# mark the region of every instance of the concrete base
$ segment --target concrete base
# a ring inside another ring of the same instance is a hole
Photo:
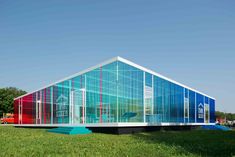
[[[186,125],[188,126],[146,126],[128,127],[85,127],[87,128],[93,132],[99,133],[116,134],[130,134],[142,132],[160,131],[164,131],[162,130],[169,131],[173,130],[175,131],[192,130],[197,128],[201,126],[190,126]],[[51,126],[33,126],[35,127],[29,126],[16,126],[14,127],[30,128],[34,128],[47,129],[57,128],[59,127]]]
[[[143,132],[159,131],[166,130],[170,131],[171,130],[178,131],[187,130],[191,130],[196,128],[196,126],[148,126],[144,127],[86,127],[90,130],[92,130],[92,132],[104,133],[113,134],[129,134]]]

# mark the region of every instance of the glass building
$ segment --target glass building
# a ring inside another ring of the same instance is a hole
[[[50,85],[35,91],[19,97],[14,100],[14,106],[15,124],[20,125],[29,125],[36,126],[40,125],[55,126],[63,125],[90,126],[113,126],[117,127],[122,126],[156,126],[179,125],[210,125],[215,123],[215,100],[214,98],[200,92],[145,68],[120,57],[115,57],[103,63],[88,69]]]

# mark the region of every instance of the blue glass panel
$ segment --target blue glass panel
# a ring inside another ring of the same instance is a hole
[[[154,77],[154,114],[157,120],[157,122],[184,122],[184,88],[175,84],[155,76]]]
[[[205,96],[205,103],[208,104],[209,104],[209,98]]]
[[[185,88],[185,98],[188,98],[189,90]]]
[[[156,122],[162,122],[163,120],[163,104],[164,106],[163,100],[163,96],[164,94],[162,86],[162,79],[161,79],[158,77],[154,76],[154,109],[153,114],[154,114],[156,118]]]
[[[196,102],[195,97],[195,92],[194,92],[190,90],[189,91],[189,121],[190,123],[194,123],[195,121],[195,100]]]
[[[177,94],[177,99],[176,103],[177,101],[178,115],[178,122],[182,122],[180,123],[184,122],[184,91],[183,93],[184,89],[183,91],[184,88],[180,86],[176,85],[177,87],[177,91],[176,96]]]
[[[145,85],[151,87],[152,87],[152,74],[150,74],[146,72],[145,75]]]
[[[209,106],[210,114],[210,123],[215,123],[215,100],[211,99],[209,99],[209,104],[210,108]]]

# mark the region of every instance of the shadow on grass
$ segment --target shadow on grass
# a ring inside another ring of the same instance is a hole
[[[179,147],[186,151],[187,153],[191,153],[196,155],[205,156],[234,156],[235,154],[235,131],[217,131],[199,130],[195,130],[193,131],[167,131],[149,132],[145,133],[133,134],[133,138],[138,138],[139,140],[143,140],[149,143],[156,144],[160,144],[158,143],[164,144],[170,147],[174,146]],[[181,153],[185,153],[183,152],[178,152]]]

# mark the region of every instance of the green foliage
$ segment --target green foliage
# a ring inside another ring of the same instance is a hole
[[[235,113],[226,113],[218,111],[216,111],[215,116],[216,114],[216,118],[223,118],[224,120],[225,116],[227,120],[235,120]]]
[[[220,156],[231,156],[235,155],[235,131],[208,131],[204,130],[184,131],[167,131],[165,132],[161,131],[146,133],[142,133],[126,135],[114,135],[95,133],[84,135],[66,135],[50,133],[43,129],[21,128],[17,128],[6,126],[0,126],[0,156],[20,156],[18,157],[27,156],[82,156],[107,156],[114,157],[135,156],[144,157],[159,156],[163,157],[180,156],[209,156],[213,157]]]
[[[24,94],[26,94],[26,92],[22,90],[18,89],[14,87],[8,87],[6,88],[0,88],[0,112],[7,113],[12,113],[14,108],[13,107],[14,98],[15,98]]]
[[[229,120],[235,120],[235,114],[233,113],[226,113],[226,119]]]
[[[225,113],[223,112],[217,111],[215,112],[216,118],[224,118],[225,117]]]

